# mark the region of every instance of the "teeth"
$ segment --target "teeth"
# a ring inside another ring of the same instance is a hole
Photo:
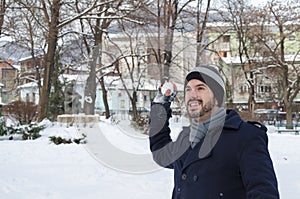
[[[194,107],[195,106],[199,106],[200,103],[197,101],[193,101],[195,102],[191,102],[190,101],[189,106]]]

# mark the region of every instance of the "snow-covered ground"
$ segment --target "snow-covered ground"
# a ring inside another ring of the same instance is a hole
[[[0,198],[7,199],[78,199],[84,198],[89,199],[99,198],[104,199],[166,199],[171,198],[171,194],[173,183],[171,170],[159,168],[152,162],[147,136],[134,129],[126,118],[120,118],[120,124],[113,125],[108,121],[103,120],[91,127],[67,127],[63,125],[55,124],[50,125],[41,133],[42,137],[36,140],[24,141],[10,141],[6,140],[0,141]],[[281,199],[298,199],[300,194],[300,136],[292,133],[285,133],[279,134],[275,133],[275,128],[270,126],[268,131],[270,152],[273,160],[279,183]],[[80,137],[83,132],[87,137],[87,144],[67,144],[55,145],[49,141],[49,136],[74,137]],[[171,123],[175,132],[179,131],[180,123]]]

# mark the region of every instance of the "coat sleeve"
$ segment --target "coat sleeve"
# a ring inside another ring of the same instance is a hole
[[[188,137],[181,133],[180,134],[174,143],[170,135],[171,131],[169,127],[169,120],[171,116],[171,112],[170,103],[166,103],[162,104],[158,103],[153,103],[151,107],[150,115],[149,132],[150,148],[154,161],[159,165],[163,167],[170,168],[174,168],[175,161],[179,159],[187,149],[189,146]]]
[[[243,182],[246,188],[247,194],[247,199],[279,199],[279,197],[277,181],[272,162],[268,149],[268,138],[266,133],[266,128],[263,126],[265,130],[248,124],[247,127],[247,133],[241,133],[242,138],[243,142],[240,157],[240,171],[242,176]]]

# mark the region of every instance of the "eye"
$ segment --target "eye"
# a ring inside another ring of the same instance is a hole
[[[203,86],[198,86],[197,89],[198,91],[205,90],[205,87]]]

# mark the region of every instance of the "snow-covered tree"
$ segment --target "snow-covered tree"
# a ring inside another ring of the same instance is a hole
[[[140,1],[133,1],[120,0],[116,1],[104,1],[92,12],[88,16],[81,18],[80,22],[80,26],[82,33],[83,40],[85,41],[89,59],[89,75],[87,79],[85,87],[84,106],[84,112],[87,114],[94,114],[95,101],[96,95],[96,87],[97,79],[98,77],[101,87],[102,91],[106,117],[108,118],[110,115],[107,99],[107,93],[104,82],[105,71],[108,67],[104,64],[102,59],[103,53],[103,38],[108,34],[108,29],[111,24],[117,21],[130,21],[133,23],[139,23],[132,17],[131,13],[138,9],[141,3]],[[78,6],[83,3],[78,1],[77,9],[82,10],[85,8],[82,6]],[[115,67],[112,64],[111,68]],[[115,52],[111,52],[112,54]]]
[[[8,6],[7,2],[5,1],[7,0],[0,0],[0,14],[1,12],[0,17],[0,38],[2,34],[2,32],[4,21],[6,10]]]
[[[292,1],[283,3],[278,1],[273,1],[263,8],[261,9],[260,16],[257,20],[264,19],[262,26],[264,30],[263,35],[256,35],[263,43],[267,57],[266,62],[274,66],[277,72],[276,75],[279,80],[278,86],[280,89],[281,93],[279,93],[279,100],[283,102],[285,107],[287,124],[292,124],[292,116],[294,100],[298,94],[300,89],[300,66],[296,59],[299,59],[299,48],[294,47],[298,45],[294,38],[296,37],[300,30],[300,4],[298,1],[294,2]]]

